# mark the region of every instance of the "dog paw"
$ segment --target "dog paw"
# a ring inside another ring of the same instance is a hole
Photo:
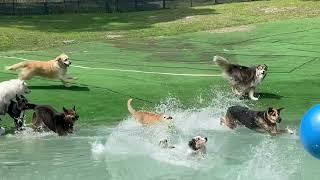
[[[250,99],[255,101],[259,100],[259,99],[255,97],[251,97]]]
[[[64,86],[68,88],[71,87],[71,84],[67,83],[65,83]]]

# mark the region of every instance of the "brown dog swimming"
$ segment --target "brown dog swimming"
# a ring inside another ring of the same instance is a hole
[[[61,113],[57,111],[52,107],[48,105],[40,105],[35,107],[33,115],[32,126],[35,131],[51,130],[52,131],[59,134],[60,136],[70,134],[68,133],[73,133],[73,128],[74,124],[79,118],[79,117],[74,106],[73,109],[67,109],[63,107],[63,113]]]
[[[71,64],[71,62],[66,54],[62,54],[60,55],[54,59],[49,61],[27,61],[18,63],[6,68],[8,70],[14,71],[21,70],[20,74],[19,75],[19,79],[24,80],[29,80],[36,76],[45,77],[45,78],[54,79],[59,79],[66,87],[70,86],[70,80],[74,80],[78,78],[76,78],[68,76],[67,73],[68,68]]]
[[[151,112],[140,111],[136,111],[131,105],[132,99],[129,99],[127,103],[128,109],[129,111],[132,115],[139,123],[147,125],[149,124],[153,124],[159,122],[168,120],[172,120],[173,118],[170,116],[163,114],[158,114]]]

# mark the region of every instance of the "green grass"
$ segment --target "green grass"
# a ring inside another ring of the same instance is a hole
[[[104,14],[70,14],[62,15],[15,17],[0,16],[0,40],[1,38],[0,50],[26,50],[61,46],[63,40],[89,41],[106,40],[110,39],[111,35],[121,35],[124,40],[135,38],[162,36],[169,36],[192,32],[210,30],[226,27],[267,22],[272,22],[276,20],[316,17],[320,16],[320,3],[316,1],[286,0],[273,0],[269,1],[259,1],[244,3],[238,3],[190,8],[161,10],[157,11]]]
[[[320,40],[320,18],[300,18],[316,16],[318,3],[301,1],[267,1],[260,2],[220,5],[181,10],[167,10],[151,12],[145,12],[99,15],[67,15],[23,17],[0,17],[1,24],[7,22],[5,26],[0,27],[2,35],[6,38],[9,33],[14,34],[15,40],[1,41],[0,45],[4,51],[0,52],[0,66],[5,66],[21,61],[17,59],[7,58],[3,56],[12,56],[30,59],[48,60],[63,52],[67,53],[73,61],[73,65],[103,68],[176,73],[201,74],[217,74],[221,72],[212,62],[212,57],[217,54],[228,57],[234,62],[249,65],[263,63],[269,66],[270,73],[258,91],[262,93],[261,100],[252,104],[257,108],[265,108],[269,106],[282,106],[287,109],[282,113],[286,123],[298,123],[304,112],[313,105],[320,102],[319,94]],[[206,104],[195,104],[195,100],[200,93],[204,93],[203,97],[208,103],[212,97],[211,90],[230,92],[228,85],[222,77],[191,77],[147,74],[102,70],[94,70],[71,67],[70,74],[80,78],[72,88],[64,88],[58,82],[41,79],[34,79],[28,82],[33,92],[27,97],[36,104],[50,104],[57,108],[77,106],[80,114],[82,123],[101,123],[116,122],[121,120],[128,115],[126,104],[127,99],[131,97],[136,98],[133,105],[138,108],[151,109],[162,100],[169,96],[177,97],[185,107],[195,106],[200,107]],[[247,30],[238,32],[218,33],[212,32],[215,28],[243,24],[251,24]],[[265,14],[256,9],[268,7],[289,7],[299,7],[289,13],[281,12],[274,14]],[[17,77],[13,73],[0,70],[0,81]],[[78,43],[61,46],[61,41],[67,39],[76,39]],[[122,38],[106,39],[106,34],[123,34]],[[197,15],[188,20],[183,18],[204,11],[208,14]],[[10,127],[13,122],[6,118],[3,123]],[[152,15],[157,17],[158,21],[145,18]],[[168,12],[176,14],[176,18],[169,17]],[[33,46],[29,45],[35,39]]]

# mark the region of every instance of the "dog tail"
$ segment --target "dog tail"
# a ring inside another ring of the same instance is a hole
[[[13,64],[15,65],[5,67],[6,70],[15,71],[19,69],[24,68],[27,64],[27,62],[19,62],[21,63]]]
[[[220,56],[214,56],[213,61],[219,66],[224,69],[227,69],[229,67],[230,63],[228,60]]]
[[[127,103],[128,109],[128,111],[132,114],[134,114],[136,112],[131,105],[132,99],[129,99]]]

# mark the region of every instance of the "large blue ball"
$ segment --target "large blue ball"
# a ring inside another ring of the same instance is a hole
[[[320,159],[320,104],[311,108],[304,116],[301,122],[300,129],[300,140],[306,150],[313,156],[319,159]]]

